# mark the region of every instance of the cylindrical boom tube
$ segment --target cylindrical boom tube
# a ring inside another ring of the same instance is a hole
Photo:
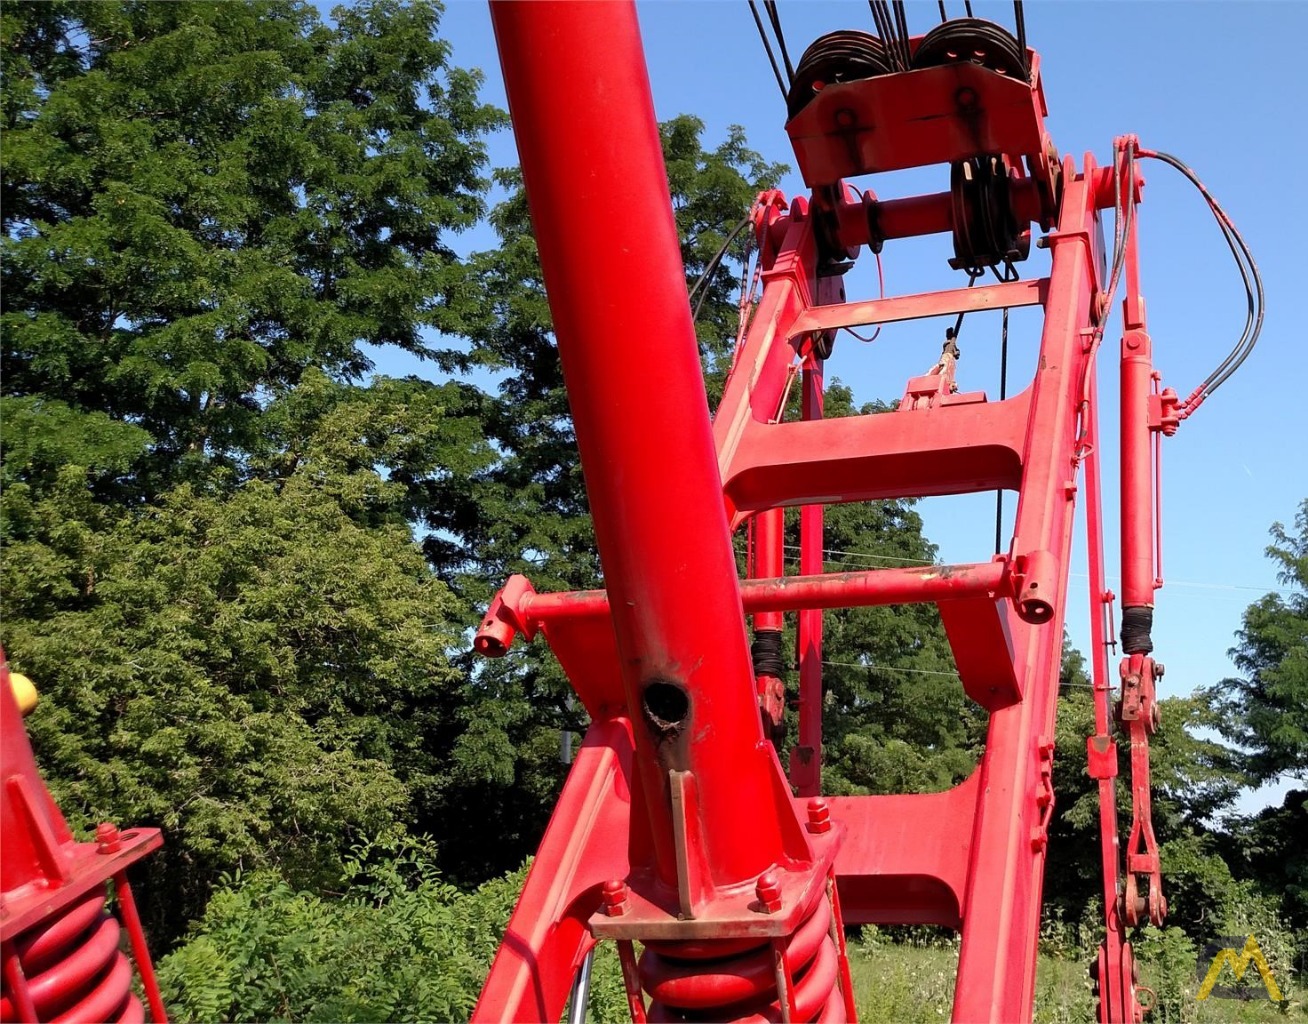
[[[636,775],[650,819],[654,866],[665,883],[676,884],[668,778],[670,770],[694,772],[708,855],[718,885],[747,880],[783,858],[778,804],[773,800],[780,771],[762,737],[736,572],[679,245],[634,5],[630,3],[493,2],[492,15],[520,157],[611,606],[626,699],[636,727]]]
[[[1012,580],[1005,562],[992,562],[944,566],[903,567],[856,572],[748,580],[741,585],[742,608],[749,614],[796,611],[807,609],[832,609],[990,597],[995,599],[1012,596]],[[609,614],[608,596],[603,590],[558,593],[531,593],[524,598],[518,609],[523,619],[538,627],[556,621]]]

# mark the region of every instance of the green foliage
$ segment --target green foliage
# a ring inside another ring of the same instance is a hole
[[[824,790],[834,794],[895,793],[945,790],[965,778],[977,764],[987,716],[963,692],[936,607],[927,603],[836,610],[824,615],[824,650],[829,652],[823,668]],[[935,563],[938,551],[922,534],[922,520],[909,500],[891,500],[837,505],[827,508],[824,517],[825,571],[844,572]],[[851,390],[837,380],[828,383],[823,414],[830,418],[884,413],[884,404],[855,405]],[[798,512],[788,516],[788,572],[798,572]]]
[[[352,835],[395,830],[442,780],[445,767],[433,742],[453,724],[438,694],[459,683],[443,653],[457,638],[445,620],[452,606],[402,525],[360,527],[332,491],[386,491],[376,473],[323,479],[302,471],[277,487],[253,480],[227,497],[206,497],[185,484],[139,515],[109,515],[88,501],[74,466],[61,484],[33,503],[22,484],[4,494],[6,522],[25,539],[10,544],[3,569],[7,602],[6,640],[14,666],[38,680],[44,698],[28,725],[58,801],[77,826],[108,820],[157,823],[167,830],[172,893],[155,891],[178,911],[195,908],[217,871],[277,865],[303,881],[334,870]]]
[[[1164,838],[1159,847],[1164,877],[1164,891],[1169,904],[1168,924],[1177,926],[1195,941],[1200,941],[1218,933],[1221,923],[1231,916],[1236,885],[1226,861],[1219,855],[1214,837],[1191,831]]]
[[[335,10],[331,26],[300,0],[152,3],[59,1],[2,8],[3,398],[0,467],[5,645],[16,668],[36,677],[45,699],[28,724],[58,801],[78,829],[104,819],[165,826],[169,852],[149,862],[147,915],[165,941],[203,910],[189,942],[162,965],[172,1004],[185,1019],[459,1019],[469,1012],[522,874],[458,891],[518,864],[536,843],[562,778],[557,735],[586,725],[542,643],[487,665],[466,657],[466,629],[504,576],[525,571],[542,590],[598,586],[602,579],[525,196],[517,171],[496,172],[507,198],[489,214],[500,245],[460,261],[451,238],[487,215],[484,138],[505,116],[477,99],[481,75],[452,65],[435,0],[370,0]],[[1304,925],[1303,800],[1232,826],[1240,835],[1221,848],[1205,832],[1248,772],[1259,778],[1305,769],[1307,504],[1292,534],[1276,526],[1271,550],[1294,592],[1250,607],[1236,657],[1244,678],[1203,699],[1163,701],[1164,728],[1154,742],[1155,810],[1176,917],[1193,939],[1239,922],[1284,937],[1274,911]],[[826,616],[826,790],[843,794],[942,790],[973,770],[987,719],[963,694],[936,609],[920,605],[846,610]],[[1048,892],[1057,906],[1045,944],[1070,964],[1084,913],[1098,895],[1097,795],[1080,753],[1094,722],[1083,662],[1065,645]],[[698,119],[680,116],[660,127],[688,285],[703,273],[755,196],[785,171],[750,149],[738,127],[711,146]],[[910,501],[833,506],[826,515],[827,570],[933,563],[937,556]],[[749,241],[740,235],[708,282],[696,322],[711,406],[719,399],[737,321],[734,294]],[[929,971],[884,970],[869,1019],[940,1019],[951,996],[953,947],[932,946]],[[375,345],[433,358],[447,382],[366,378]],[[626,1018],[616,961],[607,947],[597,957],[593,1019]],[[827,416],[877,413],[836,381],[827,391]],[[1082,1001],[1057,1011],[1063,981],[1039,995],[1040,1020],[1081,1020]],[[1270,892],[1235,883],[1218,851],[1234,849]],[[1243,766],[1203,733],[1215,728],[1249,750]],[[408,836],[439,835],[443,875]],[[1156,963],[1169,970],[1184,939],[1159,935]]]
[[[860,1020],[926,1023],[950,1019],[958,957],[957,943],[921,942],[887,942],[874,930],[864,928],[862,940],[849,945],[850,967]]]
[[[334,27],[322,24],[313,6],[293,0],[200,3],[94,3],[10,4],[5,7],[3,206],[4,373],[6,394],[64,402],[45,432],[63,436],[57,451],[96,434],[105,414],[139,430],[116,432],[116,460],[131,452],[136,473],[121,482],[128,493],[149,494],[241,464],[242,454],[258,444],[265,399],[295,386],[310,367],[349,379],[369,369],[366,343],[426,351],[422,330],[453,325],[463,269],[448,246],[450,234],[474,225],[484,211],[483,134],[503,123],[503,114],[476,101],[481,76],[449,65],[449,46],[433,37],[442,9],[432,1],[377,0],[337,10]]]
[[[346,864],[341,882],[345,896],[323,896],[296,890],[273,871],[230,878],[214,896],[184,945],[159,963],[160,982],[173,1019],[185,1021],[460,1021],[468,1018],[525,875],[525,868],[465,893],[441,881],[427,851],[412,845],[360,846]]]
[[[1270,530],[1274,543],[1267,548],[1268,557],[1279,565],[1278,579],[1291,590],[1288,595],[1269,594],[1253,604],[1245,612],[1238,645],[1230,653],[1244,677],[1227,679],[1204,694],[1219,714],[1218,728],[1245,751],[1248,770],[1260,782],[1285,774],[1308,779],[1308,499],[1303,500],[1296,514],[1293,533],[1277,522]]]
[[[1238,876],[1256,880],[1270,893],[1279,895],[1280,913],[1291,927],[1308,931],[1308,852],[1302,838],[1308,835],[1308,792],[1294,789],[1288,793],[1281,807],[1269,807],[1252,816],[1229,819],[1225,824],[1227,843],[1226,856]]]
[[[1147,924],[1133,942],[1133,953],[1142,966],[1142,983],[1153,989],[1156,999],[1153,1005],[1152,1019],[1164,1021],[1184,1021],[1192,1018],[1194,1005],[1193,988],[1196,975],[1197,949],[1184,930],[1175,926],[1159,929]]]

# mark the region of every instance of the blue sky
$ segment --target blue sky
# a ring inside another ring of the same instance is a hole
[[[1044,3],[1027,3],[1027,41],[1041,53],[1051,135],[1062,152],[1109,160],[1113,136],[1134,131],[1146,147],[1174,153],[1193,167],[1231,215],[1250,245],[1265,279],[1268,313],[1259,348],[1239,372],[1164,445],[1164,569],[1168,585],[1157,595],[1154,654],[1168,666],[1162,695],[1185,693],[1234,673],[1227,654],[1247,604],[1280,585],[1264,553],[1272,521],[1290,522],[1308,490],[1308,460],[1303,451],[1308,404],[1298,391],[1304,333],[1298,312],[1308,205],[1299,172],[1308,164],[1308,138],[1300,105],[1302,41],[1308,34],[1308,5],[1297,3]],[[1157,363],[1167,384],[1184,396],[1226,355],[1244,322],[1243,290],[1216,226],[1192,187],[1167,167],[1149,162],[1141,216],[1142,275]],[[705,144],[715,145],[732,124],[744,125],[750,144],[770,160],[795,163],[783,130],[784,108],[745,2],[664,0],[639,5],[656,111],[661,118],[692,112],[706,123]],[[870,347],[842,336],[828,370],[864,400],[899,397],[906,377],[926,371],[940,350],[941,321],[922,326],[892,326]],[[931,499],[921,504],[927,532],[947,562],[985,560],[993,549],[993,495]],[[486,4],[458,0],[449,4],[441,29],[457,64],[485,71],[484,99],[506,104]],[[958,275],[947,268],[948,238],[888,243],[884,255],[887,292],[894,294],[956,286]],[[782,0],[780,10],[793,60],[814,37],[836,28],[873,29],[867,4]],[[1110,587],[1116,588],[1116,327],[1110,327],[1100,358],[1105,464],[1106,537]],[[970,316],[961,334],[960,387],[997,395],[999,322]],[[1011,324],[1010,395],[1028,380],[1040,317],[1028,311]],[[858,181],[885,198],[947,189],[949,172],[942,168]],[[1089,648],[1084,548],[1078,536],[1068,610],[1070,635],[1083,651]],[[875,296],[875,271],[866,254],[848,278],[852,298]],[[435,369],[378,352],[378,372],[436,376]],[[919,34],[939,20],[936,3],[909,3],[910,30]],[[504,131],[489,145],[494,166],[517,163],[511,135]],[[1012,6],[977,1],[976,14],[1012,26]],[[491,248],[494,238],[482,229],[461,238],[459,248]],[[1278,798],[1284,784],[1245,797],[1246,809]],[[1041,273],[1044,254],[1033,254],[1022,274]],[[781,185],[788,195],[803,194],[794,172]],[[962,0],[948,0],[951,16],[962,15]]]

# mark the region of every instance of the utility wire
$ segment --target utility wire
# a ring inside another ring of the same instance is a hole
[[[875,568],[875,562],[888,562],[909,566],[935,566],[944,564],[938,561],[910,558],[902,556],[885,556],[835,549],[824,549],[823,555],[839,557],[824,557],[824,561],[831,564],[864,569]],[[1263,594],[1278,594],[1290,597],[1294,592],[1293,588],[1251,586],[1213,582],[1174,580],[1168,579],[1166,587],[1249,592]],[[1069,578],[1086,579],[1089,574],[1069,571]],[[786,551],[800,552],[799,545],[783,545]],[[1120,579],[1115,574],[1106,574],[1104,578],[1108,583]],[[853,559],[860,561],[840,560]]]
[[[929,566],[941,564],[930,560],[918,559],[900,556],[887,556],[875,555],[858,552],[851,552],[832,549],[824,549],[824,555],[832,555],[863,559],[874,561],[903,563],[913,565]],[[783,549],[797,552],[801,550],[798,545],[783,545]],[[826,561],[836,561],[831,558]]]

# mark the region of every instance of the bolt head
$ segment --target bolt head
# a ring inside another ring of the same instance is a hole
[[[613,879],[604,883],[601,894],[602,896],[603,908],[607,916],[621,916],[627,912],[627,887],[625,882],[619,879]]]
[[[826,801],[820,798],[810,800],[807,807],[808,815],[808,832],[818,834],[829,832],[832,826],[829,807]]]
[[[120,833],[116,826],[111,823],[105,822],[97,826],[95,837],[98,847],[98,852],[106,854],[116,852],[121,848]]]
[[[770,914],[779,911],[782,904],[780,883],[775,871],[769,870],[764,872],[759,876],[756,886],[756,893],[760,906],[761,912]]]

